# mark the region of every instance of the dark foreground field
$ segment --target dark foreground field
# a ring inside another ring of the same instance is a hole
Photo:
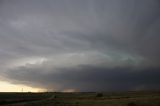
[[[143,91],[140,92],[128,92],[110,93],[91,93],[93,92],[87,93],[54,93],[48,92],[50,93],[0,93],[0,106],[160,106],[160,92],[146,91],[148,92]]]

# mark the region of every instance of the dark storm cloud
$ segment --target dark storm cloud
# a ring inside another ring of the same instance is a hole
[[[151,89],[159,89],[160,87],[159,83],[160,81],[159,76],[160,78],[160,69],[153,68],[147,69],[133,69],[129,67],[126,68],[122,67],[109,68],[103,67],[97,67],[89,65],[81,65],[83,66],[79,66],[71,68],[65,68],[53,69],[55,70],[48,72],[50,73],[45,73],[44,70],[47,71],[49,70],[43,68],[21,67],[17,69],[13,70],[11,70],[8,74],[10,78],[17,79],[17,83],[23,83],[27,84],[31,86],[39,86],[43,88],[52,89],[56,90],[57,91],[62,91],[65,89],[74,89],[78,91],[110,91],[135,90],[139,90],[146,89],[144,90]]]
[[[118,89],[130,89],[141,86],[158,87],[158,82],[160,59],[160,35],[160,4],[159,0],[134,0],[130,1],[126,0],[54,0],[16,0],[12,1],[8,0],[1,0],[0,3],[0,67],[1,69],[0,76],[7,76],[8,80],[13,80],[17,83],[25,83],[37,86],[41,85],[42,87],[49,86],[48,89],[55,87],[62,90],[70,87],[74,89],[85,90],[92,90],[94,88],[93,90]],[[153,69],[153,74],[149,76],[144,73],[151,73],[152,71],[149,69]],[[150,80],[148,79],[156,76],[156,80]],[[68,76],[77,78],[72,81]],[[124,85],[127,83],[125,87],[119,85],[118,81],[121,81],[120,84]],[[120,80],[121,75],[127,79]],[[62,79],[62,84],[58,84],[60,79]],[[28,68],[28,64],[32,64],[31,67]],[[135,84],[128,84],[128,82],[132,82]],[[147,84],[148,80],[152,83]],[[36,76],[34,80],[32,75]],[[143,81],[137,81],[136,78]],[[78,69],[80,65],[82,69]],[[123,67],[118,69],[115,67]],[[111,73],[111,77],[107,75]],[[117,79],[113,78],[117,75]],[[133,80],[129,78],[133,76]],[[87,86],[80,86],[84,84]],[[86,67],[82,67],[83,64]],[[127,67],[133,67],[130,69]],[[53,76],[56,79],[52,79]],[[40,83],[42,82],[47,84]]]

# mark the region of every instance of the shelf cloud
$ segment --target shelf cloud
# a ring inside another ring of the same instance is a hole
[[[24,84],[33,87],[38,87],[56,91],[63,91],[73,89],[76,91],[106,91],[150,89],[156,89],[160,88],[160,40],[160,4],[159,0],[134,0],[130,1],[126,0],[44,0],[16,0],[12,1],[8,0],[1,0],[0,5],[0,79],[16,84]]]

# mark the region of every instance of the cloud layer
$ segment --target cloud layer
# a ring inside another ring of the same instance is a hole
[[[122,90],[145,89],[156,89],[160,86],[158,77],[160,77],[159,68],[160,70],[160,42],[160,29],[159,31],[160,23],[160,2],[157,0],[140,0],[142,1],[135,0],[131,1],[125,0],[49,0],[42,1],[44,0],[16,0],[12,1],[6,0],[0,0],[0,66],[1,70],[0,72],[1,80],[6,80],[13,83],[24,84],[35,87],[39,87],[61,91],[68,89],[73,89],[81,91],[92,91]]]
[[[82,65],[80,66],[69,68],[61,68],[53,69],[51,72],[49,69],[36,67],[38,68],[28,67],[19,67],[18,69],[12,70],[8,73],[8,77],[13,78],[11,79],[16,79],[16,83],[22,83],[32,86],[37,86],[42,88],[51,89],[56,91],[60,91],[69,90],[71,89],[75,91],[118,91],[133,90],[137,90],[160,89],[160,85],[159,84],[160,80],[159,78],[160,74],[159,69],[153,68],[154,69],[136,70],[129,67],[127,68],[116,67],[114,68],[99,67],[88,65]]]

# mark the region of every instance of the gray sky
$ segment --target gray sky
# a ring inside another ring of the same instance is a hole
[[[0,76],[0,80],[8,81],[14,84],[24,84],[28,86],[37,87],[59,91],[63,91],[69,89],[73,89],[79,91],[100,91],[123,90],[156,89],[160,88],[160,30],[160,4],[159,0],[0,0]]]

